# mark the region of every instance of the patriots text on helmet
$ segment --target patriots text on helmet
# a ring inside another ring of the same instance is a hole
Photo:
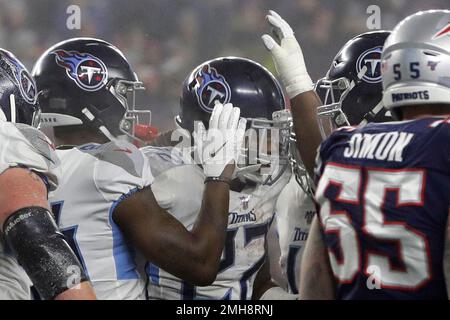
[[[393,102],[397,102],[407,100],[429,100],[429,92],[425,90],[425,91],[408,92],[404,93],[392,93],[392,100]]]

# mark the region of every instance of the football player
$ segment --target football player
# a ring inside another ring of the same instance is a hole
[[[294,130],[298,149],[303,163],[311,178],[313,178],[317,149],[322,141],[326,137],[337,127],[348,125],[358,125],[370,122],[381,122],[391,120],[390,114],[383,106],[381,99],[380,57],[382,46],[390,31],[377,31],[364,33],[349,41],[334,58],[327,75],[314,86],[308,73],[302,51],[292,29],[287,22],[274,11],[269,11],[267,20],[273,32],[273,37],[266,34],[262,36],[263,43],[271,53],[275,66],[290,99]]]
[[[0,77],[1,81],[0,108],[0,199],[1,206],[0,211],[0,299],[27,300],[31,298],[27,274],[43,299],[95,299],[95,295],[83,271],[80,263],[57,228],[52,216],[46,194],[57,187],[59,175],[59,161],[50,142],[46,136],[35,128],[39,125],[40,108],[37,102],[37,92],[34,79],[19,60],[8,51],[0,49]]]
[[[132,144],[122,137],[137,139],[137,131],[152,132],[141,120],[149,115],[144,112],[135,110],[135,94],[142,86],[125,57],[116,47],[104,41],[90,38],[75,38],[57,44],[46,51],[35,65],[34,72],[39,90],[43,91],[42,101],[46,122],[55,125],[55,139],[59,145],[84,145],[64,147],[56,151],[60,157],[63,176],[60,189],[50,195],[50,201],[59,226],[70,240],[84,266],[99,299],[145,299],[145,280],[140,274],[134,255],[139,253],[149,260],[188,282],[197,285],[206,285],[212,283],[219,267],[220,255],[225,243],[229,196],[229,180],[235,169],[237,149],[228,146],[240,145],[243,138],[246,123],[244,119],[239,120],[239,109],[220,105],[215,108],[210,123],[210,130],[205,138],[211,147],[202,157],[204,190],[193,221],[194,227],[189,231],[156,202],[149,160]]]
[[[173,140],[194,134],[194,141],[199,138],[194,126],[196,120],[208,124],[215,103],[232,103],[240,107],[242,117],[248,120],[245,146],[240,158],[236,175],[231,185],[227,235],[217,278],[211,286],[203,287],[195,286],[170,273],[166,268],[149,263],[147,269],[149,280],[148,291],[150,299],[211,299],[256,299],[280,291],[271,280],[267,261],[266,236],[274,216],[276,201],[281,191],[288,181],[291,173],[287,154],[291,121],[286,106],[283,91],[277,80],[262,66],[251,60],[235,57],[224,57],[205,62],[193,70],[183,82],[179,116],[175,120],[180,129],[172,133]],[[153,190],[157,202],[189,229],[193,228],[202,200],[204,173],[200,166],[191,160],[190,152],[186,152],[192,143],[188,140],[184,140],[176,147],[147,147],[142,149],[149,159],[155,179]]]
[[[450,32],[450,10],[434,10],[414,14],[398,24],[386,41],[382,55],[383,104],[401,121],[392,123],[370,124],[360,127],[346,127],[336,131],[321,145],[316,170],[318,183],[315,197],[320,207],[319,216],[313,223],[305,250],[300,283],[300,295],[305,299],[447,299],[446,276],[448,281],[448,270],[444,270],[444,259],[449,256],[450,160],[450,83],[445,80],[450,64],[450,48],[448,39]]]
[[[317,108],[318,117],[304,118],[299,117],[299,108],[305,109],[312,108],[306,104],[299,105],[296,97],[297,91],[291,94],[293,107],[294,121],[294,129],[298,132],[305,124],[311,127],[311,123],[322,129],[315,131],[326,137],[335,128],[348,125],[362,125],[368,122],[390,121],[391,118],[382,104],[382,88],[380,72],[381,50],[389,31],[376,31],[361,34],[348,41],[339,51],[335,57],[325,77],[319,80],[315,86],[315,91],[325,103]],[[293,134],[291,148],[292,166],[295,174],[280,196],[277,207],[277,223],[281,253],[281,266],[287,283],[291,292],[298,293],[298,285],[302,256],[311,223],[316,211],[312,198],[314,186],[305,169],[296,143],[305,155],[305,144],[297,144],[296,135]],[[268,35],[263,36],[264,43],[271,50],[276,66],[282,65],[287,56],[286,51],[286,46],[296,48],[292,53],[297,59],[301,59],[300,48],[289,25],[278,15],[274,12],[270,12],[267,18],[274,31],[274,35],[282,37],[280,46]],[[310,145],[315,143],[313,139],[306,143],[306,149],[315,153],[307,157],[311,159],[315,157],[316,150]],[[284,70],[277,67],[286,86],[289,86]],[[301,95],[314,97],[315,93],[307,92]],[[321,127],[318,122],[316,118],[320,119]],[[298,74],[295,78],[301,78]]]
[[[288,183],[280,194],[276,206],[276,214],[275,219],[277,239],[280,250],[280,256],[270,256],[271,259],[277,259],[281,270],[282,282],[287,291],[294,295],[298,295],[298,281],[302,255],[312,220],[316,212],[315,205],[313,199],[312,183],[301,161],[296,144],[295,135],[292,134],[290,146],[290,155],[291,165],[293,173]]]

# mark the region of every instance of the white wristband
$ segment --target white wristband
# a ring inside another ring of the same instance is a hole
[[[290,83],[286,85],[286,91],[290,99],[292,99],[298,95],[303,93],[306,92],[313,90],[314,86],[312,81],[309,75],[307,73],[306,75],[292,79]]]

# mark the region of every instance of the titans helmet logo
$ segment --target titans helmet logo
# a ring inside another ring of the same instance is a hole
[[[370,83],[378,83],[382,81],[381,70],[381,59],[382,47],[378,46],[370,49],[361,54],[357,61],[356,65],[357,73],[359,74],[364,66],[368,69],[362,78],[363,81]]]
[[[50,53],[55,55],[56,63],[61,67],[65,68],[68,77],[72,80],[82,89],[89,92],[97,91],[104,87],[107,83],[108,77],[108,71],[104,63],[99,59],[91,54],[72,51],[68,52],[64,50],[57,50]]]
[[[214,108],[215,101],[218,101],[223,104],[229,103],[231,99],[231,90],[229,85],[225,79],[222,75],[218,74],[217,70],[213,68],[208,65],[205,65],[198,71],[195,77],[196,81],[196,84],[194,88],[200,107],[205,111],[211,114]]]
[[[28,103],[33,105],[36,101],[37,91],[37,87],[35,83],[34,79],[31,75],[19,61],[6,53],[4,53],[5,60],[11,68],[13,74],[19,88],[22,98]]]

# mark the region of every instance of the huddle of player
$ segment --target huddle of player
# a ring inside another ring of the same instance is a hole
[[[143,87],[124,55],[114,46],[99,39],[79,38],[66,40],[48,49],[36,63],[31,75],[12,53],[0,50],[0,147],[0,224],[3,238],[0,242],[0,299],[33,299],[29,288],[33,285],[41,299],[447,299],[449,277],[450,131],[450,10],[423,11],[405,19],[392,31],[367,32],[350,40],[338,53],[325,77],[313,85],[298,43],[289,24],[272,10],[266,17],[274,36],[263,35],[262,41],[273,57],[281,84],[264,67],[251,60],[235,57],[215,58],[193,69],[184,81],[176,130],[155,137],[155,129],[150,126],[150,113],[136,109],[135,95]],[[275,257],[266,240],[270,227],[276,228],[280,253],[279,262],[285,284],[277,284],[272,278],[269,261]],[[52,127],[56,148],[38,128]]]

